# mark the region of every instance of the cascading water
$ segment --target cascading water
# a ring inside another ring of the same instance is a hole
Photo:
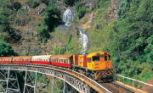
[[[65,24],[65,26],[70,27],[72,22],[74,19],[74,12],[72,8],[68,7],[65,11],[63,15],[63,21]]]
[[[81,53],[82,54],[86,54],[86,52],[88,48],[88,37],[86,33],[81,29],[79,29],[80,33],[80,40],[82,48]]]
[[[73,19],[74,21],[74,16],[75,16],[74,12],[72,8],[68,7],[64,13],[63,16],[63,21],[65,24],[65,26],[70,27],[72,23]],[[85,30],[84,32],[81,28],[77,29],[79,30],[80,36],[80,40],[82,48],[80,53],[82,54],[86,54],[86,52],[88,48],[88,37],[86,33],[85,34]]]

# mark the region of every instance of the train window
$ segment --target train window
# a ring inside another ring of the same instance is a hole
[[[62,62],[65,63],[65,59],[63,59]]]
[[[58,59],[58,62],[61,63],[61,59]]]
[[[67,60],[65,60],[65,63],[67,63]]]
[[[53,57],[52,61],[55,62],[55,59]]]
[[[62,63],[65,63],[65,59],[61,60],[64,62]]]
[[[99,61],[100,59],[100,57],[98,56],[93,56],[92,59],[94,61]]]
[[[55,59],[52,59],[52,62],[55,62]]]
[[[108,59],[106,54],[104,57],[105,61],[109,60]]]

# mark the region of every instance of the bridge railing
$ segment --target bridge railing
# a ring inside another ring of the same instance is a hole
[[[116,75],[117,81],[119,81],[123,83],[127,84],[134,87],[144,91],[147,91],[149,89],[153,89],[153,84],[150,84],[136,79],[131,78],[118,74]]]

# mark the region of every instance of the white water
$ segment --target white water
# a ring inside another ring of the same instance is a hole
[[[74,19],[74,15],[75,17],[74,12],[69,6],[65,11],[63,15],[63,21],[65,24],[65,26],[70,27]],[[86,33],[85,34],[85,30],[84,32],[83,30],[79,28],[80,38],[79,37],[81,44],[81,46],[82,48],[80,53],[82,54],[86,54],[86,52],[88,48],[88,37]]]
[[[80,40],[82,48],[81,50],[81,54],[86,54],[86,52],[88,48],[88,36],[87,35],[83,30],[79,29],[80,33]]]
[[[65,24],[65,26],[70,27],[73,20],[74,20],[74,15],[75,17],[73,9],[69,7],[68,7],[65,11],[63,15],[63,21]]]

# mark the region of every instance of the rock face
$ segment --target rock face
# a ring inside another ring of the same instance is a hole
[[[80,24],[81,28],[87,31],[88,30],[92,27],[92,23],[95,15],[94,12],[92,12],[87,14],[81,19]]]
[[[113,18],[117,18],[117,12],[118,4],[119,0],[111,0],[111,13],[112,11],[111,15]]]

